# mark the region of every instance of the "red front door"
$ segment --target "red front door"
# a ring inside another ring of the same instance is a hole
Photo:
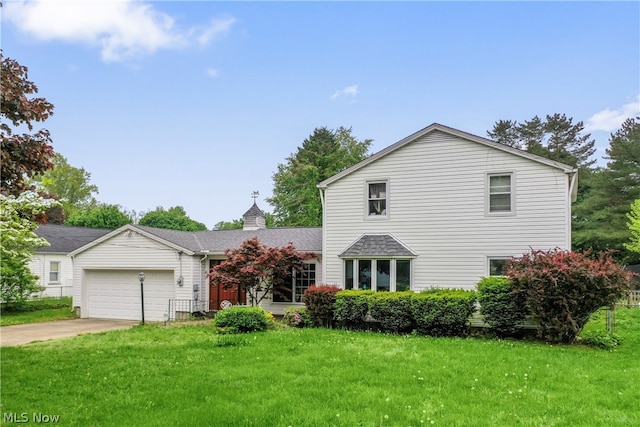
[[[246,292],[240,292],[237,286],[226,288],[223,286],[216,286],[210,283],[209,302],[209,310],[218,310],[223,309],[221,305],[224,301],[228,301],[231,305],[246,304]],[[221,263],[224,260],[210,260],[210,269]]]

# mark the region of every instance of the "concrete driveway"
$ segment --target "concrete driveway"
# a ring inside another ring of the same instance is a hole
[[[9,326],[0,327],[0,346],[12,346],[25,344],[37,341],[44,341],[74,336],[87,333],[94,333],[111,330],[128,328],[141,323],[138,321],[97,319],[88,319],[81,319],[65,320]]]

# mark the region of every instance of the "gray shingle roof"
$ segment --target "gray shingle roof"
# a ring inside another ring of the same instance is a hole
[[[405,256],[414,257],[416,254],[399,241],[389,234],[379,234],[377,235],[364,235],[339,255],[339,257],[351,257],[374,256],[389,256],[396,257]]]
[[[257,237],[262,244],[273,247],[281,247],[292,243],[298,251],[309,252],[322,252],[322,227],[268,228],[253,230],[220,230],[193,232],[188,232],[155,228],[145,226],[135,225],[134,227],[167,241],[191,251],[200,253],[205,252],[223,254],[225,250],[238,248],[245,240]]]
[[[35,233],[49,242],[50,246],[41,247],[36,252],[57,253],[69,253],[87,244],[96,239],[105,235],[114,230],[106,229],[100,229],[52,224],[45,224],[39,226]]]

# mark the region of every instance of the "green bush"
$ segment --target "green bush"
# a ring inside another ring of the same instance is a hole
[[[219,332],[240,333],[266,330],[271,323],[272,315],[259,307],[233,307],[217,312],[213,323]]]
[[[410,291],[403,292],[381,292],[368,296],[370,314],[372,318],[379,322],[380,329],[384,332],[395,333],[410,333],[414,328],[414,322],[411,309],[411,300],[416,294]]]
[[[376,293],[370,290],[344,290],[336,293],[335,310],[335,316],[340,326],[349,329],[361,330],[367,328],[366,317],[369,311],[369,297]]]
[[[64,297],[62,298],[46,298],[39,300],[25,300],[18,304],[0,304],[0,312],[4,313],[15,312],[15,313],[22,312],[30,312],[48,309],[53,309],[71,307],[72,300],[71,297]]]
[[[335,286],[323,285],[312,285],[304,293],[302,299],[307,308],[307,312],[313,321],[315,326],[324,327],[331,327],[333,322],[335,306],[336,295],[341,289]]]
[[[440,289],[434,289],[415,294],[411,301],[411,308],[418,334],[434,336],[466,336],[469,332],[469,319],[475,310],[476,295],[474,291]]]
[[[287,307],[284,311],[282,322],[287,326],[300,328],[309,327],[313,326],[314,324],[308,312],[306,307]]]
[[[587,345],[601,348],[606,349],[611,349],[616,347],[621,344],[621,340],[616,334],[612,333],[602,330],[593,330],[589,331],[585,331],[578,337],[577,342]]]
[[[522,292],[517,292],[513,287],[509,279],[505,277],[485,277],[477,284],[478,297],[478,301],[480,305],[480,313],[484,316],[484,320],[497,335],[503,337],[515,336],[519,331],[523,321],[528,313],[525,296]]]

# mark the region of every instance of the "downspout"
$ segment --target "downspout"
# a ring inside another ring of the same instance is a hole
[[[318,186],[320,194],[322,210],[322,227],[321,240],[322,238],[321,245],[322,249],[321,271],[323,284],[326,277],[326,269],[325,256],[326,252],[325,237],[326,212],[325,201],[325,197],[324,190],[327,187],[322,187]]]
[[[200,268],[199,283],[198,287],[202,286],[202,281],[204,277],[203,267],[203,263],[207,258],[209,255],[210,251],[203,251],[202,257],[200,260],[200,265],[199,270]],[[210,300],[211,299],[209,295],[208,300]]]

